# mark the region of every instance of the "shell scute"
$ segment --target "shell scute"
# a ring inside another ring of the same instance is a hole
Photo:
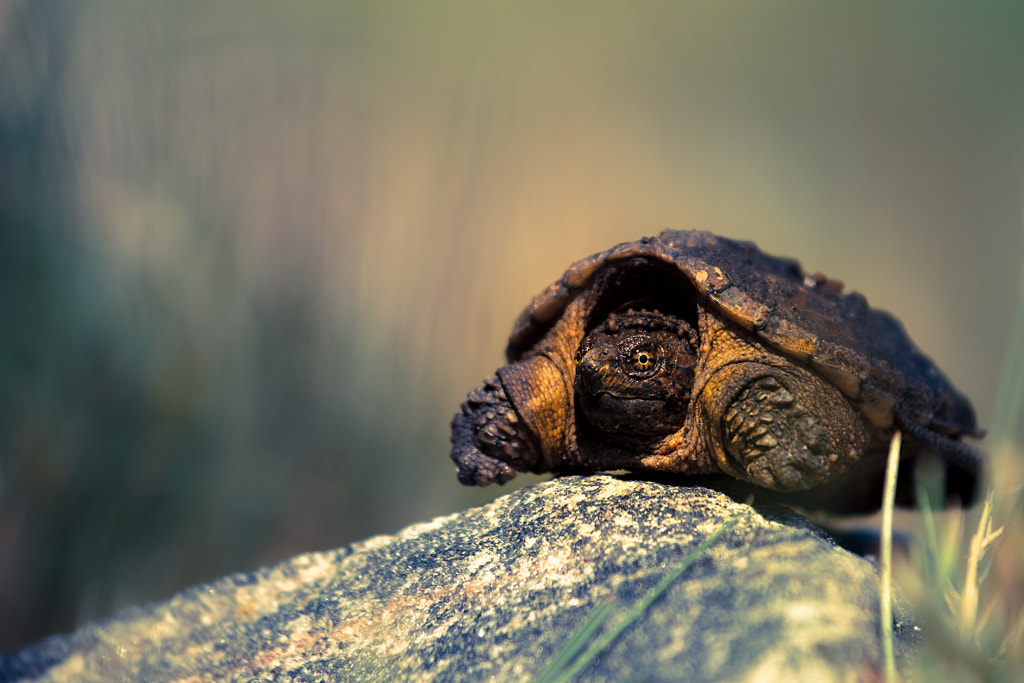
[[[730,287],[709,296],[710,300],[719,306],[722,312],[728,316],[736,323],[749,330],[762,330],[772,320],[772,309],[748,296],[743,290],[735,287]]]

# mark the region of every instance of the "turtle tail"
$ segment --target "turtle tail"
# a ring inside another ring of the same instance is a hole
[[[922,445],[934,449],[941,457],[947,468],[947,497],[954,495],[965,505],[971,505],[985,458],[984,454],[981,450],[950,436],[928,428],[912,420],[904,411],[897,409],[894,414],[897,427]]]

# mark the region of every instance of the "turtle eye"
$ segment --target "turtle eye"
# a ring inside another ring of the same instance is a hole
[[[642,372],[646,372],[653,367],[655,358],[652,352],[647,349],[641,348],[633,351],[631,355],[631,362],[634,370]]]
[[[574,358],[577,365],[582,362],[584,356],[583,352],[582,347],[577,349]]]

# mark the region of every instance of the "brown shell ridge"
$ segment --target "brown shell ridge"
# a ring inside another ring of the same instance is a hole
[[[515,323],[507,351],[510,362],[540,339],[573,299],[593,284],[596,275],[619,261],[639,257],[662,262],[676,268],[693,286],[699,301],[706,301],[728,319],[762,338],[763,342],[814,370],[859,406],[863,414],[876,426],[886,430],[893,425],[895,408],[899,407],[910,419],[951,435],[978,434],[971,405],[923,353],[909,340],[902,325],[887,312],[871,309],[866,299],[855,291],[843,295],[835,282],[820,274],[808,277],[796,260],[765,255],[751,242],[731,240],[696,231],[664,231],[660,235],[623,243],[572,264],[558,281],[534,298]]]

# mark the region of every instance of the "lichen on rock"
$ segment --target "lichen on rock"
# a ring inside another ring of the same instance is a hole
[[[491,503],[332,551],[301,555],[279,565],[193,587],[163,603],[133,608],[106,622],[90,624],[69,635],[56,636],[0,660],[1,680],[90,681],[323,680],[524,680],[539,672],[597,605],[610,600],[617,612],[624,612],[704,540],[730,520],[735,524],[579,675],[588,680],[860,680],[881,674],[877,572],[871,563],[839,547],[808,524],[733,500],[718,491],[600,475],[562,478],[511,493]],[[896,627],[898,652],[905,659],[917,637],[917,628],[902,614]]]

